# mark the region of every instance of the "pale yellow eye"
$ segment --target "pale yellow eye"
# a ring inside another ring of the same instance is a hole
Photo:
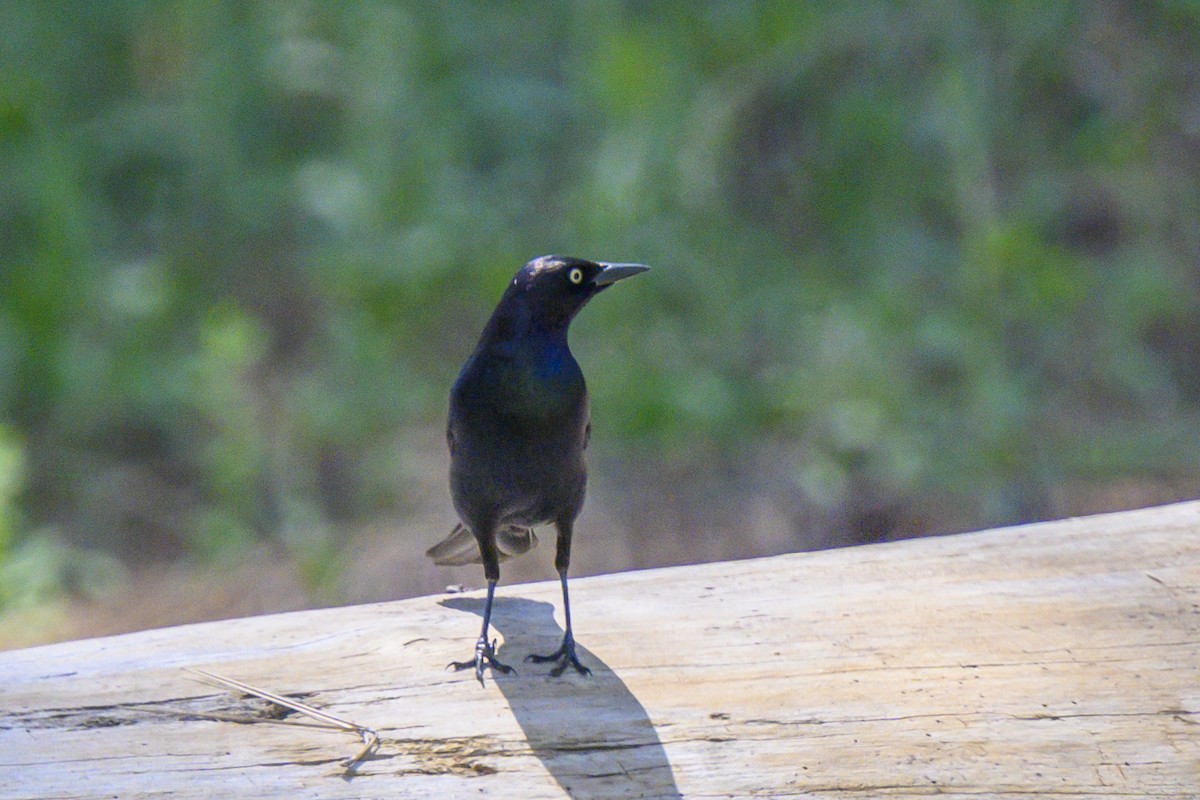
[[[583,273],[581,269],[577,268],[572,268],[568,274],[569,280],[574,284],[580,284],[583,279]]]

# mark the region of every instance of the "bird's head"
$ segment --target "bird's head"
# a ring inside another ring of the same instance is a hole
[[[638,264],[595,262],[583,259],[552,255],[534,258],[518,271],[505,293],[497,310],[506,309],[520,317],[509,321],[544,330],[565,329],[581,308],[595,295],[620,280],[647,271],[648,267]]]

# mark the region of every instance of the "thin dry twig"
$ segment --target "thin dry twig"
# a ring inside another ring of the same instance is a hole
[[[380,747],[380,738],[375,730],[318,709],[304,703],[281,696],[236,680],[203,670],[185,666],[187,671],[200,676],[225,688],[256,696],[319,721],[323,725],[359,735],[363,741],[363,747],[353,756],[342,762],[347,772],[352,772],[358,764],[367,759]]]

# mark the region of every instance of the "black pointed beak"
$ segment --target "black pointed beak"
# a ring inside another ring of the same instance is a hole
[[[592,283],[596,286],[602,288],[610,285],[618,281],[649,270],[647,266],[639,264],[623,263],[611,263],[599,262],[603,269],[593,278]]]

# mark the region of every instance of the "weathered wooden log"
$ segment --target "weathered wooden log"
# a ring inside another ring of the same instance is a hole
[[[557,582],[502,587],[493,620],[503,642],[498,656],[519,668],[517,676],[498,676],[481,689],[470,673],[442,669],[472,650],[482,604],[478,593],[206,623],[0,653],[0,798],[280,797],[361,798],[895,797],[1022,798],[1050,796],[1200,798],[1200,502],[1139,511],[883,545],[586,578],[571,584],[577,636],[592,676],[553,678],[521,657],[558,645]],[[318,727],[314,720],[199,682],[189,667],[209,670],[301,701],[379,732],[375,755],[347,768],[342,762],[363,746],[354,734]]]

